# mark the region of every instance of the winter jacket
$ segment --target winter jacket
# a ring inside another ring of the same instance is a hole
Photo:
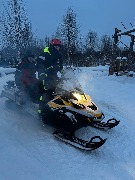
[[[36,76],[36,64],[35,66],[34,62],[32,62],[28,61],[27,57],[23,59],[22,60],[18,65],[17,64],[15,75],[15,81],[18,87],[19,86],[33,86],[31,85],[37,81]]]
[[[62,70],[63,66],[62,56],[61,55],[54,47],[50,46],[51,47],[47,47],[44,49],[44,53],[43,56],[39,56],[39,58],[37,60],[37,66],[39,78],[42,74],[45,74],[49,77],[47,78],[52,78],[56,76],[57,76],[57,72]]]
[[[63,64],[62,57],[59,51],[57,50],[52,46],[48,47],[47,46],[44,50],[44,52],[43,56],[39,56],[39,58],[37,60],[37,68],[39,80],[42,84],[44,87],[44,89],[48,90],[55,89],[56,86],[58,81],[57,74],[57,72],[62,70],[63,68]]]

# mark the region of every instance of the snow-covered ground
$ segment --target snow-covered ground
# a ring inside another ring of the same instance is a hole
[[[81,68],[81,70],[76,70],[77,76],[85,92],[90,95],[94,101],[102,110],[106,116],[106,118],[115,117],[121,121],[119,125],[113,129],[108,131],[103,131],[88,127],[77,132],[80,135],[84,138],[88,138],[90,136],[99,135],[104,138],[107,137],[106,143],[100,148],[94,151],[88,152],[78,150],[55,139],[51,132],[52,130],[42,124],[39,120],[32,117],[21,111],[14,111],[7,109],[4,105],[5,98],[0,99],[0,180],[7,180],[15,179],[22,180],[70,180],[127,180],[135,180],[135,118],[134,120],[135,112],[135,73],[133,77],[121,76],[108,76],[108,67],[98,66],[100,67],[88,68]],[[14,74],[11,74],[0,77],[0,92],[1,92],[6,81],[14,79]]]
[[[15,72],[16,69],[14,68],[6,68],[0,67],[0,77],[5,76],[7,74],[9,74]]]

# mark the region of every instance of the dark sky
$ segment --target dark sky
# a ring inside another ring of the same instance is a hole
[[[88,31],[90,29],[97,32],[99,36],[100,35],[106,34],[111,35],[114,33],[114,28],[117,27],[121,29],[124,29],[121,24],[121,20],[127,28],[131,28],[130,23],[132,23],[134,27],[135,25],[135,0],[24,0],[26,5],[26,8],[28,12],[29,19],[31,20],[34,32],[36,33],[38,37],[43,37],[46,35],[50,36],[54,33],[55,33],[58,26],[62,21],[65,14],[68,8],[71,7],[77,15],[77,22],[81,27],[80,32],[81,30],[81,34],[85,35]],[[0,0],[0,2],[2,2],[3,1],[6,5],[6,0]],[[2,8],[1,3],[0,4],[0,11]]]
[[[88,33],[86,32],[90,29],[91,29],[99,34],[111,34],[114,32],[114,28],[117,27],[123,29],[122,24],[121,26],[121,21],[124,23],[127,28],[131,27],[130,22],[135,26],[135,0],[80,0],[31,0],[27,0],[26,5],[27,3],[27,8],[29,16],[33,24],[33,28],[36,29],[38,34],[42,36],[42,35],[47,34],[51,34],[56,31],[57,26],[61,23],[66,12],[68,8],[69,7],[70,7],[74,10],[77,15],[77,21],[79,25],[80,23],[82,35],[83,34]]]

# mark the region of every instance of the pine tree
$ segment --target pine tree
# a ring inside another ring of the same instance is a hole
[[[19,60],[20,56],[21,49],[25,49],[30,46],[32,39],[32,30],[30,22],[28,20],[25,9],[24,10],[23,0],[10,0],[7,2],[7,6],[4,6],[5,11],[4,12],[2,15],[1,21],[2,27],[2,36],[5,48],[6,47],[8,47],[16,49],[18,58]]]
[[[89,51],[89,53],[93,53],[93,51],[97,50],[98,46],[98,38],[97,33],[91,30],[89,30],[88,34],[86,36],[86,51]]]
[[[71,57],[72,59],[76,51],[76,47],[78,38],[79,30],[79,26],[77,24],[76,19],[76,15],[72,9],[70,8],[69,7],[64,17],[63,18],[63,24],[61,26],[61,33],[62,41],[64,45],[65,49],[67,49],[67,52],[68,64],[70,63],[71,65]]]
[[[101,44],[100,44],[102,55],[103,53],[104,58],[108,58],[112,56],[113,42],[111,37],[107,35],[103,35],[101,38]]]

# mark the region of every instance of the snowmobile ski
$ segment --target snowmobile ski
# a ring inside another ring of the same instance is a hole
[[[111,118],[113,119],[110,119],[106,122],[97,122],[91,123],[91,126],[101,129],[109,129],[113,128],[118,125],[120,121],[115,119],[116,118]]]
[[[100,136],[96,136],[92,137],[89,141],[81,139],[73,135],[71,135],[68,133],[62,132],[58,130],[54,132],[53,135],[60,140],[64,142],[73,146],[82,150],[91,151],[96,149],[100,147],[105,143],[106,139],[102,139]]]

